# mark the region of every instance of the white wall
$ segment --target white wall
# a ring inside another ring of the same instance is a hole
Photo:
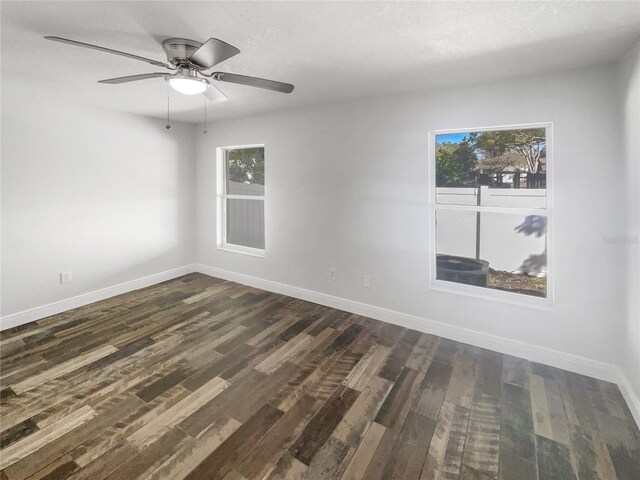
[[[464,88],[346,103],[216,122],[206,135],[197,136],[197,258],[202,264],[333,295],[503,337],[619,365],[622,360],[619,345],[625,315],[626,292],[624,288],[625,252],[603,243],[603,236],[613,235],[625,226],[625,191],[620,186],[622,169],[617,69],[607,65],[530,78],[516,79]],[[555,246],[555,307],[548,311],[428,290],[428,200],[427,143],[429,130],[549,122],[554,122]],[[266,160],[266,259],[216,250],[215,147],[264,143]],[[372,289],[362,288],[362,274],[372,275]],[[336,280],[329,280],[328,268],[336,267]]]
[[[2,76],[2,278],[2,315],[7,315],[192,263],[194,254],[194,131],[192,125],[175,123],[169,132],[162,121],[75,105],[57,100],[51,92],[36,89],[29,91],[19,83],[19,78]],[[72,271],[72,283],[59,284],[59,272]]]
[[[626,323],[623,327],[622,332],[625,345],[624,369],[627,377],[631,383],[637,398],[640,398],[640,84],[640,39],[623,58],[620,65],[622,111],[624,116],[624,151],[626,163],[625,175],[627,180],[627,189],[628,197],[625,203],[627,207],[627,227],[621,235],[621,241],[617,244],[617,248],[624,250],[628,257],[627,288],[628,293]]]

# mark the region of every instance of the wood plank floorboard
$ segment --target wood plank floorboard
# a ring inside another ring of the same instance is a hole
[[[79,479],[364,480],[571,480],[640,480],[640,432],[618,388],[613,384],[341,311],[200,274],[191,274],[0,332],[0,480]]]

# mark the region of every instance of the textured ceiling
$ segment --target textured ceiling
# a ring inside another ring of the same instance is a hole
[[[44,94],[97,107],[163,118],[169,88],[161,78],[120,85],[96,84],[99,79],[158,71],[156,67],[122,57],[43,40],[43,35],[54,35],[91,43],[165,61],[160,42],[167,37],[183,37],[201,41],[214,36],[238,47],[243,53],[213,68],[294,83],[297,89],[290,95],[220,83],[220,88],[229,98],[228,102],[208,104],[209,119],[230,117],[318,104],[524,75],[603,62],[618,58],[640,32],[640,1],[621,2],[217,2],[1,2],[2,81],[17,81]],[[171,93],[175,119],[192,122],[202,121],[204,98]]]

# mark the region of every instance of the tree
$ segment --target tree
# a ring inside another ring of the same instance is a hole
[[[523,170],[528,168],[527,164],[523,156],[518,153],[511,151],[507,151],[496,156],[486,156],[479,161],[478,165],[483,172],[493,172],[500,173],[507,171]]]
[[[469,142],[478,150],[482,152],[486,157],[497,157],[510,151],[518,154],[522,156],[526,162],[527,170],[532,173],[538,173],[540,169],[540,162],[546,153],[546,137],[544,128],[538,128],[534,129],[523,129],[476,132],[470,134]]]
[[[437,145],[436,154],[436,185],[439,187],[456,187],[475,186],[477,177],[477,165],[478,159],[473,147],[466,138],[459,143],[452,143],[446,142]]]
[[[227,171],[228,177],[231,182],[257,184],[264,185],[264,148],[260,147],[248,148],[229,150],[227,158]]]

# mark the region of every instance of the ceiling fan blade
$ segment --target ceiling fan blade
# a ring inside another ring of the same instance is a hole
[[[219,81],[231,83],[266,89],[284,93],[291,93],[294,89],[294,85],[281,82],[248,76],[236,74],[220,72],[214,72],[211,77]]]
[[[127,76],[108,79],[98,81],[98,83],[113,84],[117,84],[124,83],[141,80],[149,79],[153,78],[164,77],[168,75],[167,73],[149,73],[147,74],[143,74]]]
[[[215,38],[210,38],[200,47],[193,53],[189,59],[190,62],[204,69],[207,69],[219,63],[240,53],[239,49],[227,43]]]
[[[203,94],[209,101],[214,102],[226,101],[228,99],[211,81],[207,79],[208,87]]]
[[[53,36],[44,36],[45,39],[54,41],[97,50],[141,61],[157,66],[174,69],[173,67],[165,63],[144,57],[108,48],[72,40]]]

